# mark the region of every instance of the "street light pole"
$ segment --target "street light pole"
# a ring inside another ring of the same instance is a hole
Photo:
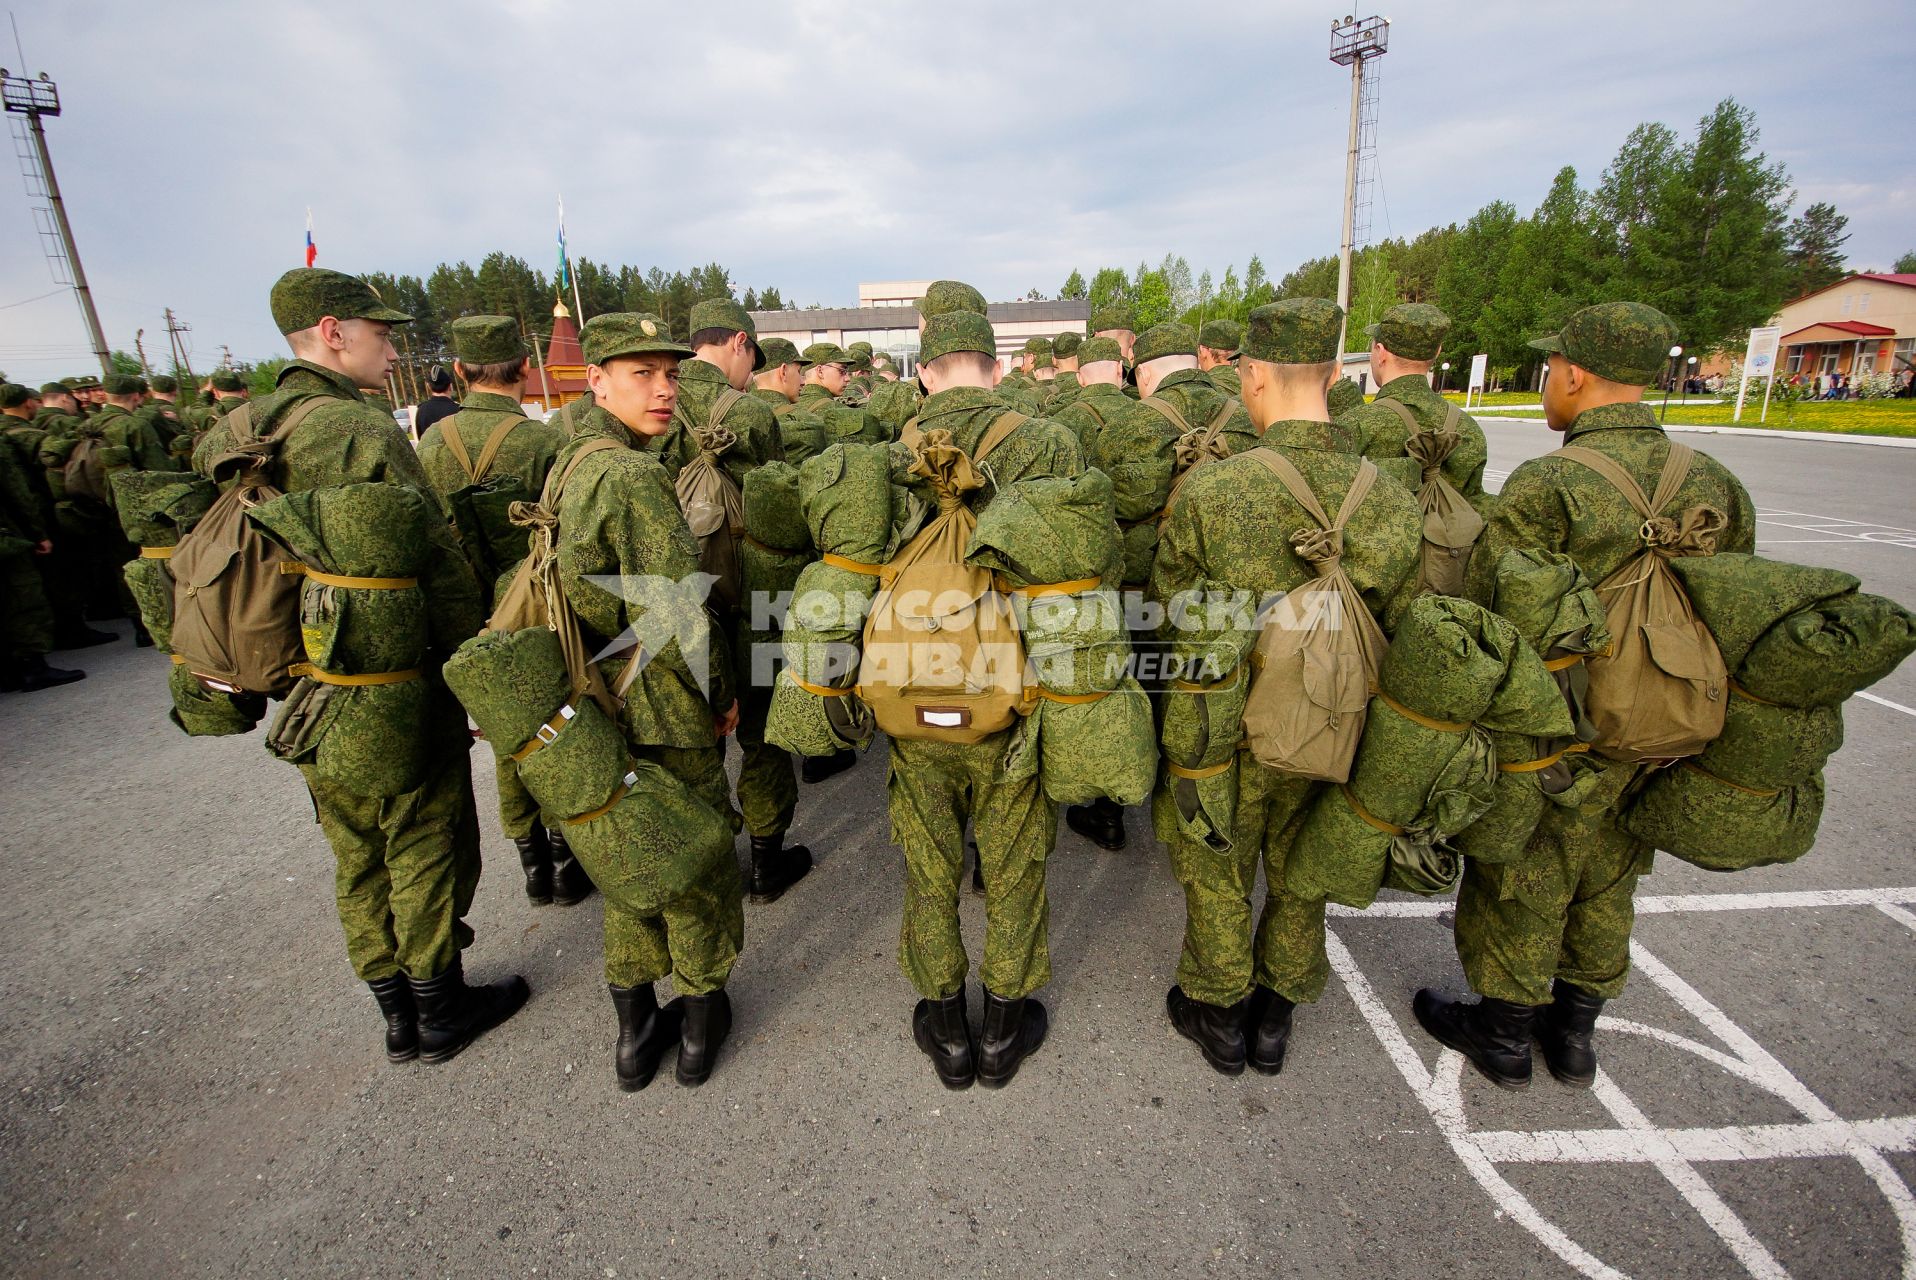
[[[72,285],[90,336],[91,343],[104,375],[112,374],[111,358],[80,259],[70,223],[62,199],[41,120],[42,116],[58,116],[61,111],[57,87],[43,72],[35,79],[13,74],[0,67],[0,96],[8,113],[25,115],[43,181],[50,212],[70,269]]]
[[[1683,350],[1680,345],[1674,345],[1668,353],[1671,362],[1670,371],[1665,387],[1661,406],[1659,412],[1659,425],[1663,424],[1667,415],[1667,406],[1670,389],[1670,383],[1675,381],[1678,366],[1677,361]]]

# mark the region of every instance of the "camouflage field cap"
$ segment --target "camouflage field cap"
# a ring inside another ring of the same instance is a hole
[[[616,312],[594,316],[583,326],[580,336],[584,357],[588,364],[602,366],[617,357],[656,354],[689,357],[694,354],[690,347],[672,339],[669,328],[660,317],[650,313]]]
[[[152,377],[150,383],[152,390],[169,394],[178,392],[178,380],[169,375],[159,374]]]
[[[916,307],[921,317],[925,319],[955,311],[965,311],[984,316],[987,305],[982,294],[970,285],[954,280],[940,280],[931,283],[923,297],[917,300]]]
[[[109,395],[126,396],[140,394],[142,387],[139,379],[133,375],[116,373],[105,379],[104,388]]]
[[[1587,307],[1569,316],[1558,333],[1532,341],[1530,347],[1557,355],[1607,381],[1640,386],[1653,382],[1662,370],[1677,332],[1674,323],[1663,313],[1648,305],[1630,302],[1608,302]]]
[[[0,408],[8,409],[21,407],[34,397],[34,391],[23,385],[10,383],[0,387]]]
[[[69,395],[71,390],[68,386],[61,382],[49,382],[40,386],[39,393],[42,397],[51,396],[62,396]]]
[[[1333,380],[1326,392],[1327,407],[1332,417],[1336,418],[1364,403],[1364,395],[1352,379],[1346,377]]]
[[[62,383],[71,391],[88,390],[98,388],[101,384],[97,377],[90,375],[81,375],[62,379]]]
[[[1202,346],[1217,351],[1236,353],[1242,341],[1243,327],[1235,321],[1224,319],[1206,321],[1199,332],[1198,342]]]
[[[1248,358],[1279,364],[1316,364],[1337,359],[1344,312],[1332,301],[1315,298],[1293,298],[1262,305],[1251,312],[1241,347],[1241,354]]]
[[[870,342],[861,340],[848,345],[846,349],[854,355],[861,355],[868,358],[873,354],[873,348]]]
[[[818,342],[810,345],[803,350],[802,357],[803,362],[809,365],[819,365],[828,364],[849,365],[852,361],[852,356],[843,348],[830,342]]]
[[[791,341],[781,338],[768,338],[758,344],[764,356],[764,362],[761,371],[776,369],[788,364],[805,363],[795,345]]]
[[[1365,327],[1365,333],[1391,353],[1407,360],[1427,360],[1434,359],[1451,324],[1449,317],[1435,306],[1427,303],[1402,303],[1388,308],[1377,323]]]
[[[217,391],[237,392],[242,390],[244,385],[238,374],[231,369],[221,369],[216,371],[211,375],[210,382],[213,388]]]
[[[1178,355],[1195,357],[1197,349],[1197,334],[1188,326],[1174,321],[1151,327],[1138,336],[1133,345],[1133,362],[1138,366],[1159,358]]]
[[[730,332],[744,332],[752,341],[755,353],[754,373],[765,368],[765,359],[762,348],[758,345],[755,325],[749,314],[740,303],[729,297],[704,300],[694,305],[689,316],[689,332],[695,335],[706,329],[721,329]]]
[[[872,356],[871,362],[873,370],[895,370],[896,366],[894,361],[888,353],[882,352],[875,352]]]
[[[1040,336],[1035,336],[1027,339],[1023,347],[1023,352],[1028,355],[1049,354],[1052,350],[1051,339]]]
[[[1130,304],[1119,303],[1106,306],[1092,313],[1088,327],[1093,334],[1115,331],[1135,332],[1137,324],[1135,310]]]
[[[1066,331],[1055,336],[1052,341],[1053,352],[1058,358],[1067,359],[1077,356],[1085,335],[1072,331]]]
[[[854,373],[869,373],[872,366],[872,348],[870,343],[861,341],[850,344],[846,349],[851,359],[851,368]]]
[[[324,268],[307,267],[289,270],[272,286],[270,302],[273,318],[283,335],[312,328],[328,315],[340,319],[365,319],[394,324],[411,323],[412,317],[387,305],[370,285],[357,277]]]
[[[996,357],[997,343],[991,324],[983,315],[968,311],[953,311],[928,319],[921,339],[920,362],[927,363],[956,352],[974,352]]]
[[[511,317],[495,315],[477,315],[458,318],[450,325],[451,343],[455,357],[467,366],[502,364],[523,358],[526,353],[524,340],[517,320]]]
[[[1077,349],[1081,369],[1091,364],[1103,362],[1121,362],[1123,358],[1122,348],[1115,338],[1086,338]]]
[[[1033,357],[1033,369],[1055,368],[1055,360],[1052,355],[1041,352]]]

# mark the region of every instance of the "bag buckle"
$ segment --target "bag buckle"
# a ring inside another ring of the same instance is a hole
[[[559,722],[556,726],[550,720],[536,731],[536,736],[543,744],[548,745],[555,741],[560,731],[576,714],[575,708],[569,703],[561,707],[555,718]]]

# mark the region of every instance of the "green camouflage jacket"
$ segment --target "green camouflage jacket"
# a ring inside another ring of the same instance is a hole
[[[1188,460],[1180,457],[1180,443],[1186,434],[1149,403],[1125,401],[1097,435],[1087,461],[1111,477],[1120,527],[1124,530],[1124,584],[1141,585],[1148,580],[1157,543],[1158,520],[1169,498],[1173,483]],[[1219,414],[1230,410],[1219,438],[1228,452],[1234,454],[1258,444],[1257,434],[1242,406],[1233,404],[1198,370],[1180,370],[1164,377],[1153,395],[1182,417],[1190,433],[1203,433]]]
[[[504,418],[519,420],[505,437],[486,478],[512,476],[534,498],[541,491],[548,471],[566,439],[560,428],[526,417],[519,403],[506,396],[474,390],[462,403],[462,409],[430,427],[417,446],[417,455],[431,485],[442,500],[472,482],[444,441],[444,432],[455,429],[475,465],[489,436]]]
[[[142,414],[131,412],[116,405],[107,405],[94,419],[107,443],[113,446],[126,448],[130,456],[130,466],[136,470],[164,471],[172,469],[172,462],[166,447],[149,421]]]
[[[892,437],[885,425],[866,409],[848,407],[834,400],[821,384],[811,383],[802,387],[793,413],[784,420],[789,431],[792,417],[810,418],[820,432],[823,448],[838,443],[888,443]]]
[[[1583,464],[1545,455],[1520,464],[1505,483],[1469,565],[1466,594],[1479,603],[1489,605],[1498,562],[1508,550],[1545,550],[1568,554],[1598,585],[1642,548],[1642,519],[1610,482]],[[1631,402],[1601,406],[1581,414],[1570,427],[1563,443],[1591,449],[1615,460],[1651,495],[1671,446],[1648,404]],[[1717,460],[1699,451],[1671,509],[1676,512],[1707,504],[1720,509],[1729,522],[1715,544],[1718,552],[1754,552],[1756,512],[1744,485]]]
[[[1023,423],[992,450],[982,471],[988,482],[969,502],[973,512],[982,512],[995,494],[998,486],[1029,478],[1072,477],[1085,471],[1085,459],[1072,431],[1049,419],[1033,418]],[[955,444],[970,454],[995,420],[1014,407],[993,392],[967,386],[944,390],[925,399],[918,415],[919,431],[950,431]],[[922,497],[936,502],[928,487],[921,481]]]
[[[873,390],[865,411],[879,420],[888,431],[890,439],[897,440],[906,422],[917,413],[923,398],[915,382],[880,380]]]
[[[300,359],[280,370],[275,391],[252,401],[251,415],[256,435],[266,437],[295,405],[317,397],[321,402],[282,445],[270,481],[283,492],[295,492],[337,485],[386,481],[410,486],[439,505],[409,440],[389,416],[364,403],[350,379]],[[445,656],[484,627],[485,614],[481,589],[448,523],[430,530],[434,546],[431,564],[421,579],[434,646]],[[224,417],[205,433],[194,455],[194,469],[212,479],[212,462],[231,449],[235,436]]]
[[[0,543],[11,538],[38,544],[49,536],[48,511],[33,482],[33,475],[39,469],[22,467],[12,449],[0,447]],[[19,601],[7,600],[5,604],[8,609],[19,608]],[[1,549],[10,554],[22,550],[17,546]]]
[[[1192,654],[1216,653],[1221,671],[1233,668],[1255,641],[1254,609],[1272,595],[1300,587],[1315,575],[1291,544],[1291,534],[1318,526],[1277,477],[1254,458],[1239,455],[1207,464],[1192,474],[1162,530],[1147,594],[1168,608],[1160,635]],[[1345,527],[1342,566],[1374,615],[1389,633],[1416,596],[1422,544],[1422,519],[1412,493],[1381,474]],[[1342,450],[1342,437],[1327,423],[1286,421],[1273,424],[1264,434],[1263,445],[1277,449],[1298,468],[1327,514],[1334,518],[1363,460]],[[1251,610],[1183,611],[1171,610],[1182,592],[1245,592]]]
[[[1236,399],[1241,396],[1241,382],[1239,370],[1234,364],[1218,365],[1204,373],[1216,388],[1230,398]]]
[[[707,425],[717,401],[730,387],[721,371],[709,362],[693,358],[679,363],[679,395],[671,426],[663,435],[645,438],[640,448],[659,455],[673,479],[699,453],[693,429]],[[784,458],[780,434],[771,409],[749,392],[731,406],[720,423],[732,432],[737,442],[721,456],[721,465],[734,481],[742,485],[745,475],[759,464]]]
[[[559,569],[563,590],[586,631],[588,654],[596,655],[621,637],[638,617],[643,635],[673,637],[659,645],[627,695],[621,726],[634,746],[715,747],[713,717],[733,702],[731,665],[722,629],[689,580],[699,572],[699,548],[680,511],[673,482],[659,456],[639,448],[639,438],[606,410],[595,406],[576,417],[577,429],[554,463],[561,471],[589,441],[610,440],[619,448],[590,452],[566,481],[559,499]],[[709,693],[702,690],[685,651],[689,646],[708,654]],[[609,684],[623,670],[623,659],[601,664]]]
[[[773,413],[780,442],[782,459],[795,466],[823,451],[825,444],[822,426],[816,417],[800,411],[796,402],[790,401],[778,392],[756,389],[751,394],[766,403]]]
[[[1057,421],[1070,427],[1078,437],[1087,459],[1095,453],[1098,437],[1105,425],[1136,403],[1126,398],[1118,386],[1100,383],[1080,387],[1070,402],[1050,415]]]
[[[1075,370],[1060,371],[1050,384],[1051,390],[1047,406],[1047,411],[1054,415],[1073,401],[1082,393],[1083,387]]]
[[[1440,430],[1453,406],[1433,389],[1421,374],[1402,375],[1379,388],[1372,403],[1360,404],[1335,420],[1349,431],[1359,453],[1376,461],[1406,458],[1410,429],[1396,412],[1380,402],[1389,400],[1404,404],[1424,431]],[[1468,414],[1460,414],[1457,428],[1461,442],[1442,465],[1444,476],[1466,499],[1485,511],[1483,476],[1489,455],[1483,429]],[[1396,479],[1413,487],[1421,484],[1421,473],[1414,464],[1400,471],[1392,466],[1384,469]]]

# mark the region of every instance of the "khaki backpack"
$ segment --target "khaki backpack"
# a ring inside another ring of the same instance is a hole
[[[1396,413],[1410,429],[1405,452],[1422,467],[1422,482],[1415,495],[1423,521],[1423,543],[1418,585],[1420,590],[1455,596],[1462,594],[1467,563],[1486,523],[1461,493],[1443,476],[1442,465],[1461,443],[1459,428],[1463,415],[1458,406],[1448,404],[1443,424],[1435,430],[1424,430],[1407,404],[1387,398],[1374,401]]]
[[[468,484],[448,494],[446,499],[465,552],[484,590],[489,592],[503,570],[523,554],[524,536],[516,531],[510,520],[510,508],[533,497],[518,476],[491,477],[491,468],[511,431],[530,420],[513,411],[499,411],[503,416],[488,435],[476,460],[470,456],[457,425],[457,415],[438,424],[444,445],[467,476]]]
[[[1704,504],[1671,517],[1659,515],[1677,496],[1696,456],[1691,448],[1673,441],[1653,497],[1647,499],[1635,479],[1613,460],[1587,447],[1569,446],[1554,453],[1593,470],[1613,484],[1642,519],[1643,549],[1596,586],[1613,640],[1609,651],[1586,660],[1589,684],[1584,708],[1597,733],[1591,748],[1600,755],[1622,761],[1674,760],[1697,754],[1724,730],[1729,674],[1718,647],[1668,563],[1673,557],[1714,554],[1715,537],[1728,523],[1722,511]]]
[[[739,547],[744,531],[743,501],[739,485],[720,464],[720,457],[737,444],[737,436],[722,423],[731,408],[746,397],[729,386],[716,397],[705,424],[696,427],[681,417],[680,423],[698,446],[698,454],[682,468],[675,483],[680,508],[700,550],[700,570],[715,577],[711,599],[722,608],[736,609],[743,600],[742,571]]]
[[[1305,479],[1287,457],[1272,448],[1260,447],[1246,451],[1280,480],[1317,525],[1291,534],[1291,545],[1317,576],[1277,600],[1267,611],[1250,657],[1254,670],[1243,717],[1246,746],[1258,763],[1286,774],[1341,783],[1348,779],[1388,641],[1341,564],[1345,527],[1374,484],[1378,471],[1370,461],[1362,461],[1333,523]]]
[[[967,455],[944,429],[911,432],[916,459],[910,471],[930,481],[938,500],[938,514],[881,569],[877,593],[863,631],[863,654],[856,691],[891,738],[975,743],[1014,724],[1025,704],[1025,655],[1011,601],[995,590],[991,572],[964,563],[965,548],[977,524],[965,498],[986,483],[976,466],[1028,418],[1011,410],[989,425],[974,455]]]
[[[1155,517],[1160,526],[1168,518],[1189,475],[1201,464],[1230,456],[1228,445],[1222,438],[1223,429],[1238,407],[1238,402],[1227,398],[1214,417],[1204,428],[1194,429],[1172,404],[1154,395],[1141,401],[1173,425],[1180,432],[1175,447],[1174,477],[1165,505]]]
[[[62,482],[67,498],[83,497],[104,505],[111,505],[110,491],[105,453],[111,447],[102,433],[95,429],[82,433],[75,441],[62,467]]]
[[[300,583],[306,567],[246,517],[252,507],[281,495],[269,476],[283,445],[310,414],[329,400],[315,395],[297,402],[265,439],[254,435],[250,402],[224,418],[233,436],[230,449],[213,460],[209,469],[214,482],[233,481],[192,529],[181,537],[169,563],[175,584],[172,644],[175,659],[207,688],[228,693],[285,694],[295,682],[290,668],[305,661],[300,625]]]

